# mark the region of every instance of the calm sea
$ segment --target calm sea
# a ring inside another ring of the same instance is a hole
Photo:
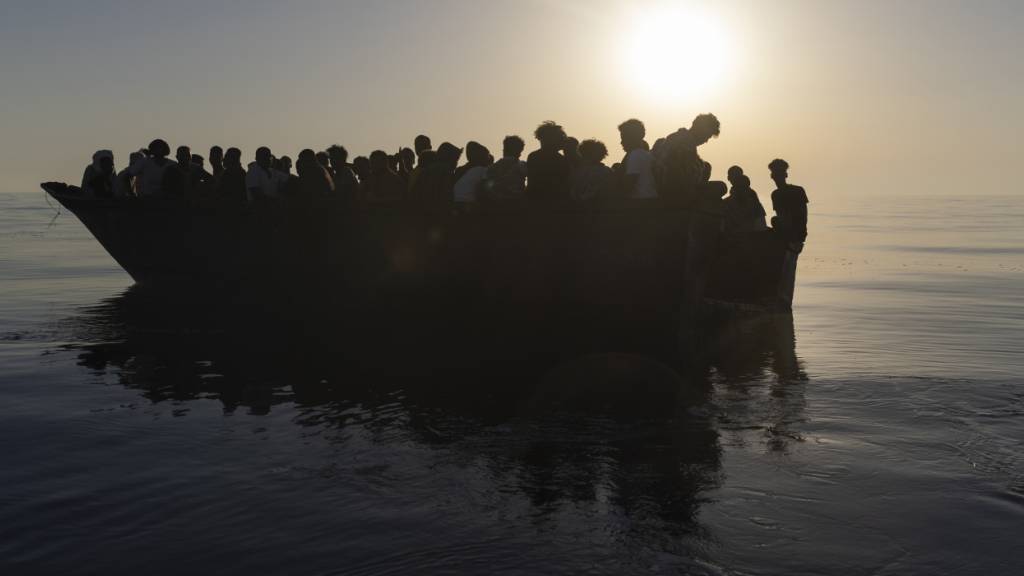
[[[312,337],[248,323],[240,328],[211,312],[180,309],[138,291],[70,213],[58,216],[40,193],[0,197],[0,574],[568,574],[1021,574],[1024,561],[1024,197],[901,197],[812,204],[810,239],[800,264],[794,314],[736,319],[696,342],[682,374],[637,357],[610,357],[557,368],[517,387],[508,383],[507,366],[476,366],[471,384],[445,388],[432,382],[438,368],[411,359],[400,346],[370,354],[332,345],[330,331]],[[517,397],[517,389],[606,397],[659,388],[682,390],[672,410],[643,410],[643,391],[628,410],[594,401],[584,408],[537,409],[538,397]]]

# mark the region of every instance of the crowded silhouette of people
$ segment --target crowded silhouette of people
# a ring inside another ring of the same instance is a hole
[[[770,175],[776,186],[776,190],[771,194],[773,209],[777,215],[772,218],[772,227],[787,241],[796,244],[802,245],[805,241],[807,234],[807,209],[808,199],[804,188],[787,183],[789,165],[785,160],[775,159],[769,165]]]
[[[246,174],[246,187],[248,194],[248,200],[251,202],[279,198],[278,189],[281,184],[281,178],[274,175],[272,151],[266,147],[261,147],[256,150],[255,161],[249,164]]]
[[[645,140],[646,128],[640,120],[630,119],[617,126],[620,134],[622,148],[626,154],[621,164],[623,196],[627,198],[644,199],[654,198],[658,196],[655,182],[653,166],[653,157]]]
[[[615,194],[615,181],[612,169],[602,163],[608,154],[607,147],[601,142],[595,139],[583,140],[578,149],[581,159],[571,190],[572,199],[578,201],[588,201],[612,198]]]
[[[470,141],[465,148],[467,163],[458,169],[454,175],[454,185],[453,198],[456,203],[469,203],[478,201],[477,195],[482,186],[487,174],[488,167],[493,163],[493,159],[486,147],[474,141]]]
[[[295,165],[298,179],[295,192],[295,196],[308,206],[314,206],[323,200],[333,195],[334,191],[334,183],[328,169],[323,166],[312,149],[304,149],[299,153]]]
[[[729,196],[724,200],[725,206],[725,232],[732,234],[737,234],[763,231],[767,229],[765,210],[759,200],[756,192],[752,189],[749,177],[744,174],[742,168],[738,166],[731,166],[727,173],[728,180],[731,185]]]
[[[138,175],[141,173],[143,164],[146,158],[145,154],[141,152],[132,152],[129,156],[129,164],[117,174],[115,181],[114,196],[118,198],[134,197],[138,195],[137,184],[138,186]]]
[[[115,171],[113,153],[109,150],[99,150],[92,155],[92,163],[85,168],[82,179],[81,188],[85,194],[98,198],[114,198],[116,176]]]
[[[487,168],[486,178],[482,191],[482,199],[491,200],[506,200],[523,198],[525,193],[527,173],[527,163],[520,158],[525,148],[525,143],[522,138],[516,135],[509,135],[504,138],[502,158]]]
[[[561,152],[567,137],[563,127],[552,121],[545,121],[535,130],[534,135],[540,144],[540,149],[533,152],[527,157],[527,181],[526,196],[532,203],[544,203],[557,202],[568,196],[567,189],[570,168],[569,163]]]
[[[162,186],[164,195],[183,198],[191,202],[195,201],[202,193],[206,180],[206,172],[192,162],[192,155],[189,146],[179,146],[176,150],[175,161],[164,170]]]

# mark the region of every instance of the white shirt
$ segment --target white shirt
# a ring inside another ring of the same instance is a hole
[[[468,170],[456,183],[454,187],[454,202],[476,202],[476,193],[481,182],[486,177],[487,168],[482,166],[474,166]]]
[[[264,197],[273,198],[278,197],[278,183],[274,177],[274,170],[269,171],[265,170],[255,162],[250,162],[246,175],[246,185],[248,200],[253,201],[252,189],[258,189]]]
[[[657,193],[654,181],[652,165],[652,156],[650,152],[641,148],[637,148],[628,153],[625,159],[625,174],[629,176],[633,175],[637,176],[636,184],[633,190],[629,191],[628,197],[635,198],[657,198]]]

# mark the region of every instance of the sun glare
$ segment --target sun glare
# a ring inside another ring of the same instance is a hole
[[[626,79],[635,91],[655,101],[676,103],[709,97],[720,87],[733,62],[733,46],[719,22],[701,11],[675,6],[651,9],[638,14],[627,29],[621,65]]]

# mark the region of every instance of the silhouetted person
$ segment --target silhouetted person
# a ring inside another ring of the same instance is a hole
[[[524,197],[527,172],[527,164],[521,158],[525,145],[523,139],[518,136],[511,135],[505,137],[503,141],[503,153],[502,158],[488,167],[485,182],[482,191],[483,199],[496,200],[519,199]]]
[[[432,150],[432,144],[429,137],[421,134],[415,137],[414,142],[414,151],[417,158],[417,166],[422,165],[422,154],[426,151]]]
[[[685,205],[700,207],[719,198],[719,187],[709,189],[703,185],[704,163],[697,152],[697,148],[720,134],[720,123],[713,114],[699,114],[693,121],[689,129],[682,128],[667,137],[664,146],[660,148],[656,160],[660,165],[662,179],[660,183],[661,195],[681,202]]]
[[[412,174],[416,164],[417,156],[413,149],[405,147],[400,149],[398,154],[399,160],[399,168],[398,172],[408,186],[411,180]]]
[[[621,140],[621,145],[626,154],[622,163],[623,176],[622,183],[623,195],[628,198],[644,199],[657,197],[657,193],[654,176],[653,157],[645,140],[646,132],[645,125],[638,119],[629,119],[618,126]]]
[[[250,202],[279,197],[278,188],[280,184],[280,178],[276,178],[272,167],[273,159],[271,150],[266,147],[259,147],[255,155],[255,161],[250,163],[246,175],[246,188],[248,192],[248,198]]]
[[[297,176],[292,173],[293,162],[289,156],[286,155],[279,158],[275,158],[273,168],[275,175],[275,179],[278,183],[278,195],[283,198],[289,198],[294,195],[294,190],[297,185]]]
[[[143,164],[140,176],[141,182],[139,189],[141,196],[152,197],[163,195],[164,171],[174,163],[167,158],[170,154],[169,145],[161,139],[156,139],[149,144],[148,151],[149,155]]]
[[[327,169],[328,173],[331,175],[329,154],[325,151],[320,151],[315,154],[317,160],[320,165]]]
[[[771,176],[777,187],[771,196],[773,206],[776,216],[772,218],[772,226],[784,239],[792,243],[803,244],[807,235],[807,208],[808,200],[805,190],[801,187],[787,183],[789,165],[785,160],[775,159],[769,165]]]
[[[477,194],[483,184],[489,166],[494,162],[487,148],[476,142],[470,141],[465,148],[467,163],[454,174],[455,182],[453,192],[453,200],[457,203],[470,203],[478,201]]]
[[[163,188],[166,195],[178,197],[193,201],[197,199],[201,193],[207,173],[199,167],[193,164],[191,151],[188,146],[179,146],[176,151],[175,162],[164,170]]]
[[[237,148],[227,148],[223,158],[223,172],[217,186],[217,197],[239,204],[246,204],[248,197],[246,186],[246,172],[242,166],[241,151]]]
[[[141,173],[146,157],[142,152],[134,152],[130,154],[128,166],[117,174],[115,181],[114,192],[115,197],[124,198],[138,195],[137,186],[138,175]]]
[[[556,202],[568,197],[569,163],[561,153],[566,136],[562,126],[547,120],[536,129],[534,134],[542,148],[531,153],[527,159],[527,169],[528,175],[526,195],[533,202]]]
[[[319,161],[315,152],[310,149],[305,149],[300,152],[296,161],[296,169],[298,177],[297,198],[312,207],[334,194],[334,183],[328,170]]]
[[[425,150],[421,158],[422,166],[418,168],[420,172],[416,179],[411,194],[413,202],[419,206],[431,210],[445,210],[451,206],[454,185],[453,178],[455,168],[461,155],[462,150],[450,143],[445,142],[440,145],[435,153],[429,154]]]
[[[370,177],[371,171],[369,158],[365,156],[358,156],[353,159],[352,168],[353,172],[356,176],[360,184],[366,182]]]
[[[224,155],[223,149],[219,146],[214,145],[210,148],[209,153],[210,173],[218,183],[224,171],[223,161]]]
[[[81,186],[83,193],[88,196],[99,198],[110,198],[114,197],[115,180],[116,176],[114,166],[113,153],[109,150],[99,150],[92,155],[92,162],[84,171]]]
[[[335,189],[335,193],[346,202],[353,202],[357,198],[359,191],[359,182],[355,174],[351,165],[347,162],[348,156],[348,151],[341,145],[336,144],[329,147],[327,151],[329,157]]]
[[[391,168],[389,164],[389,155],[381,150],[375,150],[370,155],[370,175],[364,186],[363,191],[367,201],[379,203],[394,203],[403,199],[406,191],[405,183]]]
[[[737,165],[728,170],[728,179],[731,185],[729,197],[725,199],[725,232],[733,234],[763,231],[767,229],[765,211],[758,198],[756,192],[750,187],[750,180]]]
[[[581,159],[571,190],[573,200],[585,201],[611,198],[614,194],[615,185],[614,176],[611,169],[603,164],[603,160],[607,157],[608,153],[606,146],[598,140],[589,139],[582,142],[578,148]]]

